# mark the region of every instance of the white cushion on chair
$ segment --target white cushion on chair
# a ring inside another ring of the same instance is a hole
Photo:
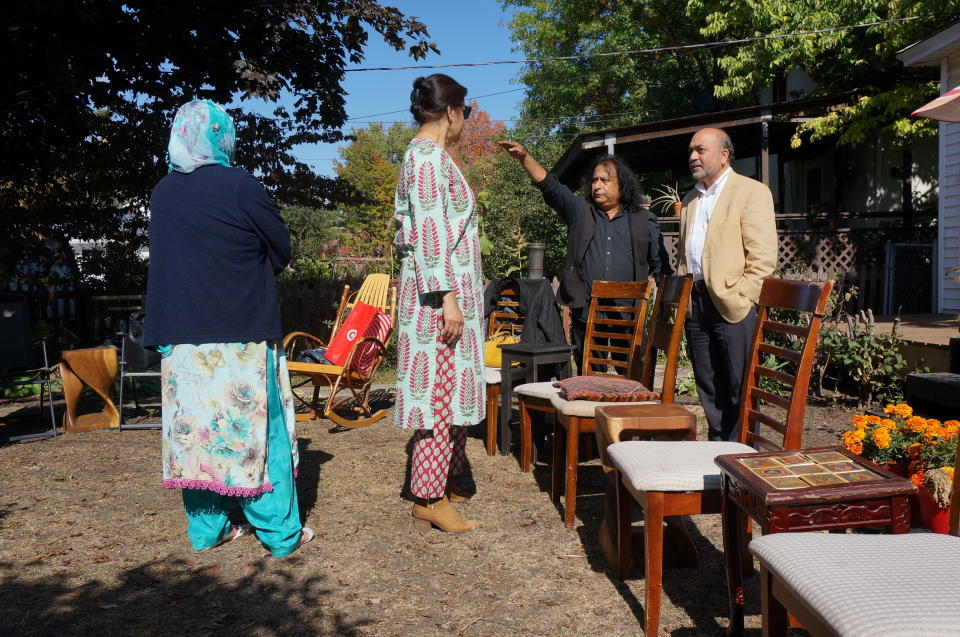
[[[485,380],[487,384],[501,384],[501,372],[499,368],[484,367],[485,376]]]
[[[651,404],[659,404],[659,401],[646,401],[628,402],[575,400],[569,401],[562,398],[557,393],[549,397],[551,404],[557,412],[567,416],[586,417],[594,417],[596,408],[601,406]]]
[[[553,381],[544,382],[527,383],[516,386],[513,390],[515,394],[548,400],[557,395],[560,390],[553,385]]]
[[[607,448],[607,452],[625,480],[637,491],[665,491],[669,492],[702,491],[720,488],[720,469],[713,461],[719,455],[757,452],[751,447],[737,442],[697,441],[660,442],[656,441],[628,441],[612,444]]]
[[[960,561],[960,538],[928,533],[885,535],[801,533],[779,533],[756,539],[750,543],[750,550],[819,616],[842,636],[929,637],[960,634],[960,606],[951,595],[956,568]]]

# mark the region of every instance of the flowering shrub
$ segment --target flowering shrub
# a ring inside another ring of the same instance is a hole
[[[960,422],[952,419],[942,423],[935,419],[928,419],[913,415],[913,410],[908,404],[887,405],[884,411],[886,417],[871,415],[856,415],[851,420],[853,429],[842,433],[842,442],[846,449],[878,464],[896,463],[908,473],[912,481],[919,486],[923,485],[926,471],[951,466],[955,458],[960,430]]]

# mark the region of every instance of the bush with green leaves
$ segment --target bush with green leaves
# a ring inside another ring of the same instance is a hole
[[[812,386],[817,395],[823,395],[824,385],[832,381],[833,390],[855,397],[860,408],[876,403],[896,403],[902,399],[904,377],[908,371],[908,364],[902,353],[903,341],[899,332],[899,317],[895,320],[890,333],[878,332],[871,309],[850,313],[845,309],[857,296],[858,289],[854,286],[844,287],[839,281],[834,289],[819,339],[813,370]]]

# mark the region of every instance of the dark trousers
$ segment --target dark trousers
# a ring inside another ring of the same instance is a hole
[[[741,390],[747,359],[756,321],[756,308],[752,309],[744,319],[737,323],[729,323],[719,313],[706,290],[698,289],[702,284],[697,283],[691,297],[692,315],[687,318],[685,325],[688,355],[691,360],[697,390],[708,424],[708,436],[710,440],[721,441],[736,440],[740,406]]]

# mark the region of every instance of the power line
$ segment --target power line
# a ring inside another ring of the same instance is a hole
[[[635,110],[625,110],[606,113],[599,113],[592,115],[575,114],[556,117],[490,119],[490,123],[501,122],[536,122],[561,121],[573,118],[586,117],[586,121],[598,121],[615,118],[623,115],[638,114],[642,114],[647,111]],[[414,125],[410,122],[405,120],[370,120],[360,123],[365,124],[377,124],[381,125],[404,124]]]
[[[644,49],[541,58],[463,63],[400,66],[396,67],[367,67],[343,70],[346,72],[388,71],[469,67],[510,64],[529,64],[556,61],[575,60],[622,55],[632,55],[676,51],[688,51],[762,41],[821,34],[917,20],[928,16],[910,16],[907,17],[805,31],[737,39],[718,42],[691,44]]]
[[[407,108],[386,112],[346,119],[346,121],[354,121],[362,119],[405,112],[409,112],[409,107]],[[520,87],[520,88],[501,91],[472,97],[469,99],[479,99],[528,89],[525,87]]]

